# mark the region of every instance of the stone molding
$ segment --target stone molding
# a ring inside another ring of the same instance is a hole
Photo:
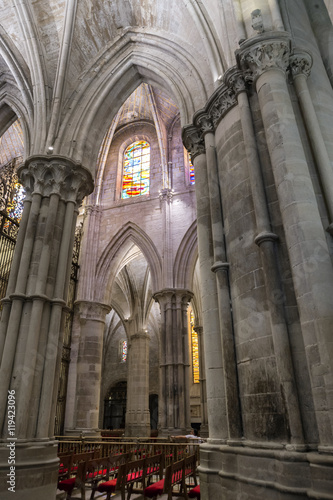
[[[275,234],[276,233],[264,231],[266,232],[262,232],[257,235],[254,240],[255,244],[259,246],[260,247],[262,243],[267,241],[274,242],[278,240],[280,238]]]
[[[211,271],[215,273],[219,271],[220,270],[225,271],[229,271],[230,264],[228,262],[216,261],[211,268]]]
[[[57,195],[66,202],[72,202],[80,206],[84,197],[92,192],[94,187],[91,173],[84,167],[68,158],[60,156],[41,156],[30,156],[18,170],[18,176],[26,192],[26,199],[30,200],[33,194],[38,194],[44,197],[48,197],[52,195]]]
[[[183,128],[183,132],[182,137],[185,148],[190,152],[192,160],[193,161],[195,157],[205,153],[204,137],[206,133],[214,133],[218,125],[223,118],[233,107],[237,105],[237,98],[234,90],[223,83],[213,94],[209,100],[205,108],[195,113],[193,120],[193,125],[188,126]]]

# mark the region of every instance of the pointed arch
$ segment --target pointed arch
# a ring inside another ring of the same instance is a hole
[[[118,110],[140,83],[144,82],[157,86],[174,98],[180,110],[181,118],[183,124],[189,123],[195,111],[204,105],[213,89],[212,77],[208,84],[203,79],[198,63],[194,60],[191,48],[155,33],[146,33],[144,38],[138,33],[129,30],[121,39],[107,47],[103,53],[98,56],[89,69],[84,73],[70,104],[71,111],[63,122],[55,146],[54,153],[59,154],[61,148],[64,155],[74,157],[79,161],[85,160],[87,167],[95,168],[99,148],[108,127]],[[206,67],[207,62],[201,60],[201,67]],[[207,72],[211,71],[207,65]]]
[[[174,265],[174,287],[193,290],[193,275],[198,255],[197,240],[197,221],[195,220],[191,225],[185,234],[178,248]]]
[[[128,222],[121,228],[104,251],[97,265],[97,272],[96,281],[99,285],[99,290],[96,291],[97,295],[108,303],[110,302],[111,288],[113,282],[118,272],[125,252],[134,244],[141,250],[147,261],[151,274],[152,286],[153,292],[157,291],[161,284],[161,279],[162,265],[161,258],[151,238],[138,226],[132,222]]]

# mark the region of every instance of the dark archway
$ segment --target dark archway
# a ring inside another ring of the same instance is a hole
[[[112,430],[117,429],[124,429],[125,427],[126,402],[127,396],[127,381],[121,381],[111,387],[104,401],[104,411],[103,428]]]

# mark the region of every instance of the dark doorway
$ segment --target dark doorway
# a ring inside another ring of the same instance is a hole
[[[104,401],[104,415],[103,428],[112,430],[115,429],[125,429],[126,400],[127,396],[127,381],[119,382],[110,389]]]
[[[149,396],[149,400],[150,420],[150,426],[152,430],[156,430],[158,425],[158,395],[156,394],[150,394]]]

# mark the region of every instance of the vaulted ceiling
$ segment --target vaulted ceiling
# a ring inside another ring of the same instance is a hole
[[[26,154],[46,154],[51,145],[55,154],[62,154],[80,162],[84,159],[87,167],[93,169],[101,142],[109,124],[123,103],[142,82],[150,83],[168,95],[179,109],[183,124],[189,123],[194,112],[203,105],[218,83],[217,78],[230,63],[230,49],[222,50],[221,32],[226,32],[224,8],[218,0],[203,1],[191,0],[136,0],[129,1],[79,0],[0,0],[0,131],[10,116],[13,121],[13,112],[21,118]],[[159,97],[156,92],[156,99],[159,105]]]

